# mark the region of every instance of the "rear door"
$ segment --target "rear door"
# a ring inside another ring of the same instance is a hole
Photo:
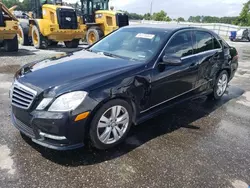
[[[197,61],[198,65],[198,77],[196,85],[196,88],[200,88],[200,91],[208,89],[210,83],[212,82],[224,61],[224,55],[221,44],[219,42],[213,35],[208,32],[204,31],[194,31],[194,35],[193,37],[195,41],[194,54],[196,54]]]

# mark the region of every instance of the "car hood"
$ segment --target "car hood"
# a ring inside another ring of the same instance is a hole
[[[16,77],[18,81],[22,83],[38,90],[43,91],[50,88],[60,88],[79,84],[84,85],[83,89],[92,84],[105,80],[105,78],[115,77],[115,76],[132,69],[143,64],[140,62],[132,61],[121,59],[108,57],[101,54],[98,54],[86,51],[80,51],[73,54],[45,60],[28,64],[23,67],[17,72]]]

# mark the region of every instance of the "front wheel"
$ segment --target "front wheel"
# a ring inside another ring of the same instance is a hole
[[[213,91],[214,92],[210,94],[209,97],[213,99],[217,100],[221,98],[225,92],[227,88],[229,80],[229,78],[228,74],[226,70],[223,70],[219,75],[216,80],[215,85]]]
[[[91,45],[96,42],[100,40],[104,35],[104,34],[100,27],[96,26],[94,27],[92,27],[88,29],[86,36],[88,44]]]
[[[48,43],[46,39],[40,32],[37,26],[34,25],[32,28],[32,41],[35,48],[40,49],[46,49],[48,47]]]
[[[113,100],[106,103],[98,110],[91,123],[90,128],[89,135],[90,133],[90,140],[93,146],[98,149],[106,149],[111,148],[117,145],[123,141],[126,137],[127,133],[128,133],[132,123],[132,109],[130,105],[125,101],[117,99]]]

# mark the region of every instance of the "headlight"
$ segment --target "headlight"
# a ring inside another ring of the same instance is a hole
[[[54,98],[44,98],[37,107],[36,109],[38,110],[42,110],[48,106],[49,104],[53,99]]]
[[[104,15],[100,13],[98,14],[96,14],[95,16],[96,18],[100,18]]]
[[[48,110],[49,111],[57,112],[61,112],[70,111],[76,109],[83,101],[87,95],[87,92],[83,91],[75,91],[77,92],[73,92],[65,94],[57,98],[51,105]],[[38,107],[40,108],[41,105],[41,110],[43,107],[43,109],[50,103],[52,99],[48,98],[46,98],[41,102],[37,108],[39,111]]]

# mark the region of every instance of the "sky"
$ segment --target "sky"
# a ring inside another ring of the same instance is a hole
[[[163,10],[172,18],[183,17],[187,19],[190,16],[202,15],[219,16],[219,17],[226,16],[238,16],[243,6],[243,2],[244,4],[248,0],[111,0],[111,4],[114,5],[116,10],[128,10],[126,11],[131,12],[142,14],[150,12],[150,5],[152,1],[153,1],[153,12],[157,12]],[[70,1],[77,1],[75,0],[67,0]]]

